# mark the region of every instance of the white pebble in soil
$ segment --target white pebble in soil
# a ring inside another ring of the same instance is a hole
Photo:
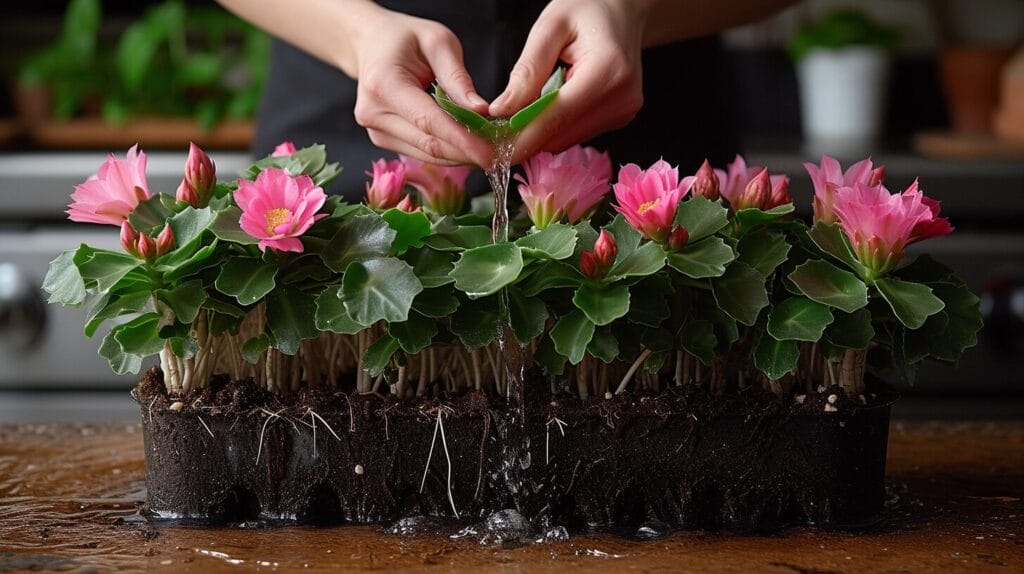
[[[828,403],[834,405],[838,400],[838,396],[835,394],[830,394],[827,398]]]
[[[182,410],[184,406],[184,403],[180,401],[177,401],[173,403],[167,408],[172,411],[177,412]]]
[[[359,464],[357,464],[354,469],[355,474],[359,475],[363,475],[365,471],[363,465]]]

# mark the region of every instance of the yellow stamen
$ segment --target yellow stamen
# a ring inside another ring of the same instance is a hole
[[[636,210],[638,215],[642,215],[643,214],[654,207],[660,202],[660,198],[656,198],[656,199],[646,202],[640,205]]]
[[[266,220],[266,228],[268,235],[272,235],[276,234],[275,228],[288,221],[292,217],[292,212],[285,208],[277,208],[267,211],[265,216]]]

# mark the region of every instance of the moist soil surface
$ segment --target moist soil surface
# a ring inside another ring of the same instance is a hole
[[[519,450],[517,476],[505,477],[501,457],[505,403],[482,393],[409,401],[378,395],[360,395],[306,389],[288,397],[271,394],[246,381],[215,380],[208,388],[181,398],[166,397],[158,369],[147,372],[135,393],[141,407],[146,448],[149,511],[156,517],[197,519],[210,523],[286,520],[318,524],[399,522],[397,532],[412,531],[440,520],[480,525],[466,532],[503,541],[520,536],[563,536],[563,532],[609,531],[643,537],[657,537],[674,530],[772,531],[799,523],[852,529],[873,525],[884,502],[884,478],[889,409],[885,400],[852,401],[836,389],[808,395],[800,402],[757,391],[715,398],[698,389],[673,387],[654,395],[623,395],[586,401],[549,394],[546,381],[527,377],[526,442]]]

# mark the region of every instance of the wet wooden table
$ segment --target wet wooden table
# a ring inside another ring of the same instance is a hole
[[[710,571],[804,573],[849,572],[1024,572],[1024,421],[991,423],[895,422],[891,431],[889,465],[890,497],[884,522],[874,531],[859,534],[793,529],[776,536],[733,536],[701,532],[679,533],[660,540],[642,542],[610,536],[577,536],[567,542],[535,544],[514,548],[482,546],[471,540],[453,540],[443,535],[407,539],[383,534],[378,527],[345,527],[318,529],[312,527],[207,529],[177,525],[152,525],[138,519],[137,507],[144,498],[144,469],[141,431],[138,426],[0,426],[0,572],[24,570],[90,571],[155,569],[178,572],[327,570],[559,572],[577,566],[592,572],[705,572]]]

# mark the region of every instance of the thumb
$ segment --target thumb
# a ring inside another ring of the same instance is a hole
[[[488,104],[477,92],[470,75],[464,65],[462,49],[457,39],[452,35],[452,43],[433,50],[423,50],[426,59],[434,74],[436,81],[457,104],[483,114],[487,114]]]
[[[507,117],[520,110],[539,96],[541,89],[548,78],[566,44],[570,31],[569,23],[563,18],[542,18],[535,23],[530,32],[521,55],[510,74],[509,82],[504,92],[490,105],[489,112],[492,117]]]

